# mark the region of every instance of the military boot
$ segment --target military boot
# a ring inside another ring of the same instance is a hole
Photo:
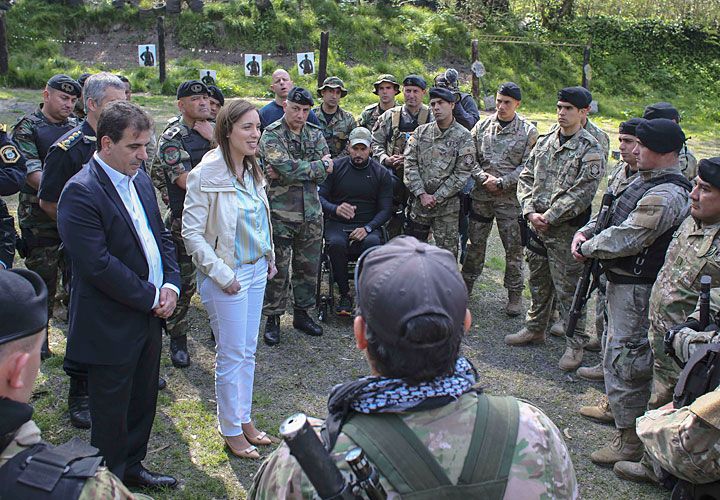
[[[321,326],[314,322],[307,312],[307,311],[295,308],[294,310],[293,327],[311,336],[319,336],[323,335],[323,330]]]
[[[74,427],[82,429],[89,429],[91,426],[91,418],[89,408],[89,398],[88,393],[87,380],[74,377],[70,377],[70,381],[68,397],[68,409],[71,423]]]
[[[623,479],[639,483],[654,483],[658,485],[659,481],[653,470],[646,467],[642,462],[624,461],[618,461],[613,465],[613,470],[617,476]]]
[[[581,416],[600,423],[614,425],[614,417],[608,401],[607,396],[603,396],[601,402],[596,405],[590,406],[582,406],[579,411]]]
[[[580,365],[582,361],[584,352],[582,348],[575,348],[568,346],[565,351],[563,355],[560,359],[558,365],[562,370],[567,371],[573,371],[577,369]]]
[[[179,336],[171,337],[170,343],[171,359],[173,366],[181,369],[190,365],[190,358],[187,347],[187,335],[181,335]]]
[[[271,346],[277,345],[280,341],[280,315],[271,315],[267,317],[267,319],[263,339],[266,345]]]
[[[590,367],[579,367],[576,373],[579,377],[586,380],[596,382],[604,382],[604,372],[603,367],[601,363]]]
[[[596,336],[593,335],[588,343],[584,347],[585,350],[591,352],[600,352],[601,350],[601,343],[600,339]]]
[[[545,341],[545,334],[541,332],[533,332],[524,327],[516,333],[506,335],[504,340],[507,345],[509,345],[543,344]]]
[[[637,462],[642,458],[644,449],[642,442],[639,440],[634,427],[617,430],[611,444],[591,453],[590,457],[592,462],[598,465],[605,466],[611,466],[620,461],[630,461]]]
[[[515,317],[520,315],[522,311],[522,303],[521,292],[517,291],[508,291],[508,302],[506,306],[505,311],[508,316]]]
[[[565,327],[564,323],[561,319],[557,319],[552,325],[549,330],[549,332],[552,336],[561,337],[565,337]]]

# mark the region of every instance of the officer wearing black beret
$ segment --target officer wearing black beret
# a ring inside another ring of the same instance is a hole
[[[679,124],[681,120],[679,111],[669,102],[659,102],[647,106],[644,111],[643,116],[644,119],[651,120],[662,118],[668,119],[674,121]],[[692,181],[697,174],[698,163],[694,154],[685,143],[679,153],[679,163],[681,171],[688,180]]]
[[[568,102],[579,109],[588,111],[583,114],[582,121],[583,128],[599,142],[607,160],[610,150],[610,143],[608,134],[606,133],[591,121],[588,117],[590,113],[590,107],[593,99],[591,93],[583,87],[575,86],[577,87],[568,87],[561,89],[558,93],[558,101]],[[557,127],[552,127],[551,132],[555,131]]]
[[[310,91],[301,87],[293,87],[288,94],[287,101],[302,105],[314,106],[314,100]]]
[[[225,99],[223,93],[220,88],[214,85],[208,85],[209,101],[211,120],[214,122],[219,112],[221,107],[224,106]]]
[[[0,123],[0,195],[5,196],[13,195],[19,191],[25,182],[25,172],[26,166],[25,159],[6,133],[7,127]],[[16,232],[13,218],[10,214],[4,200],[0,197],[0,269],[6,269],[12,267],[15,252]]]

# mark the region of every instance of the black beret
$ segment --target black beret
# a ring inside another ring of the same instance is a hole
[[[190,80],[184,82],[180,84],[177,90],[177,99],[197,95],[209,95],[209,92],[207,86],[199,80]]]
[[[314,105],[314,100],[311,93],[308,90],[301,87],[293,87],[288,94],[287,99],[288,102],[292,102],[303,105]]]
[[[79,98],[82,92],[82,87],[77,81],[66,75],[62,74],[58,74],[53,76],[47,83],[48,87],[55,89]]]
[[[686,138],[680,126],[675,122],[671,120],[662,118],[650,120],[643,119],[636,127],[636,136],[644,146],[657,153],[664,154],[680,150],[685,142]]]
[[[85,82],[91,75],[91,73],[83,73],[78,77],[77,81],[81,87],[84,87]]]
[[[583,87],[575,86],[577,87],[568,87],[561,89],[558,93],[558,101],[568,102],[579,109],[587,108],[592,103],[592,95],[588,90]]]
[[[220,102],[220,105],[223,106],[224,104],[224,96],[221,90],[217,86],[213,85],[208,85],[209,96],[214,99]]]
[[[619,134],[624,134],[629,135],[636,136],[636,128],[638,124],[642,123],[643,119],[641,118],[632,118],[628,120],[620,123],[619,128]]]
[[[32,335],[39,332],[47,326],[48,319],[47,302],[47,288],[39,275],[32,271],[24,269],[14,269],[10,270],[0,270],[0,316],[2,320],[0,324],[0,345],[11,341]]]
[[[457,102],[459,95],[446,88],[440,87],[432,87],[429,92],[430,99],[439,98],[451,103]]]
[[[698,174],[701,180],[707,182],[717,188],[720,188],[720,156],[707,159],[702,159],[698,164]]]
[[[510,97],[519,101],[521,100],[521,90],[519,86],[513,82],[508,82],[501,84],[497,91],[498,94]]]
[[[681,119],[678,111],[671,103],[665,102],[657,102],[659,103],[652,104],[646,107],[643,114],[643,118],[650,120],[662,118],[678,121]]]
[[[419,87],[424,90],[427,88],[427,84],[424,78],[419,75],[412,74],[405,77],[403,81],[403,86],[415,86]]]

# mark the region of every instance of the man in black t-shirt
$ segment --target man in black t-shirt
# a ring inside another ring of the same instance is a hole
[[[319,187],[319,194],[326,220],[324,237],[335,279],[341,295],[336,311],[337,315],[348,316],[352,315],[353,305],[349,292],[347,269],[348,255],[359,255],[366,249],[383,243],[380,229],[390,218],[392,211],[393,178],[389,171],[370,157],[371,132],[360,126],[350,133],[348,147],[348,156],[343,157],[334,163],[334,170]]]

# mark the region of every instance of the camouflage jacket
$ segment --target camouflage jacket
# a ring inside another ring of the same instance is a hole
[[[548,498],[573,499],[579,498],[574,468],[562,436],[556,426],[541,410],[526,402],[519,401],[519,423],[514,455],[504,495],[504,499],[533,498]],[[447,405],[433,410],[402,413],[403,421],[418,437],[431,453],[452,483],[456,483],[462,471],[474,425],[477,406],[477,396],[472,392]],[[256,475],[247,499],[268,500],[280,499],[293,500],[314,499],[314,489],[284,443],[263,464]],[[342,457],[356,444],[346,435],[341,433],[332,454],[345,477],[352,478],[352,474]],[[395,490],[385,478],[381,476],[381,482],[388,493],[392,494]],[[314,426],[318,432],[322,421],[314,420]]]
[[[292,132],[283,118],[269,125],[262,134],[259,146],[259,155],[265,167],[270,166],[279,175],[279,179],[271,180],[268,190],[272,219],[287,222],[299,222],[318,219],[323,215],[318,195],[318,186],[327,176],[326,170],[321,160],[330,151],[320,129],[312,124],[306,124],[298,135]]]
[[[379,103],[375,103],[365,107],[360,116],[358,120],[358,127],[364,127],[371,131],[373,130],[374,126],[381,114],[385,111],[381,109]],[[393,107],[397,106],[393,102]]]
[[[397,154],[403,154],[407,142],[410,136],[412,136],[417,126],[434,121],[434,117],[427,106],[422,105],[417,115],[412,115],[407,109],[405,105],[401,105],[390,109],[381,114],[376,122],[372,132],[372,141],[371,145],[373,157],[382,165],[387,157]],[[399,126],[399,122],[408,123],[415,123],[412,131],[400,132]],[[394,125],[396,121],[398,125]]]
[[[697,166],[698,162],[693,152],[685,145],[681,150],[679,155],[679,159],[680,169],[682,173],[688,180],[693,181],[697,175]]]
[[[320,105],[313,110],[320,123],[320,127],[333,159],[347,154],[346,147],[349,137],[350,132],[356,127],[356,120],[352,114],[339,107],[328,123],[326,122],[326,118]]]
[[[671,183],[663,183],[646,191],[626,220],[615,226],[611,226],[582,244],[582,253],[586,256],[606,260],[639,254],[643,249],[648,247],[665,232],[679,225],[689,214],[689,193],[683,188]],[[665,169],[638,172],[643,182],[667,174],[680,174],[679,169],[675,166]],[[595,231],[595,221],[580,229],[587,237]],[[634,182],[639,182],[636,176]]]
[[[88,479],[80,493],[79,500],[129,500],[137,498],[149,498],[145,496],[136,496],[127,489],[119,479],[104,466],[100,466],[97,470],[94,477]],[[0,466],[22,451],[41,442],[40,428],[31,420],[21,426],[10,444],[0,452]]]
[[[649,305],[650,328],[654,335],[662,337],[667,330],[685,321],[695,309],[700,292],[700,277],[706,274],[712,277],[712,287],[720,287],[720,223],[704,225],[691,216],[686,218],[675,233],[667,251],[664,264],[652,289]]]
[[[591,204],[605,170],[605,158],[601,148],[596,139],[582,128],[573,136],[560,146],[559,131],[539,138],[519,177],[517,194],[524,217],[535,212],[544,216],[551,226],[562,224],[582,214]]]
[[[499,197],[489,192],[481,185],[485,180],[485,174],[489,174],[502,179],[503,188],[502,197],[515,197],[518,177],[538,138],[537,128],[520,115],[516,114],[512,121],[503,128],[497,120],[497,113],[474,125],[471,132],[477,156],[477,164],[473,171],[472,175],[476,182],[475,187],[471,193],[472,198],[478,201],[491,201]]]
[[[608,181],[607,192],[613,193],[617,197],[623,192],[634,178],[638,171],[631,172],[628,164],[622,160],[618,161],[608,177]],[[630,171],[631,175],[627,176]]]
[[[167,189],[165,177],[163,170],[159,165],[156,166],[155,158],[157,157],[158,142],[154,131],[153,132],[151,141],[152,151],[148,150],[148,163],[150,167],[149,174],[155,187],[161,194],[163,200],[167,200]],[[178,124],[181,118],[180,116],[175,116],[168,119],[165,129],[166,130],[171,127]]]
[[[584,129],[598,141],[604,153],[605,160],[607,160],[610,152],[610,142],[609,135],[588,119],[584,125]],[[556,122],[551,128],[547,135],[554,133],[559,129],[559,125]]]
[[[411,203],[411,209],[414,213],[425,216],[445,215],[450,211],[459,209],[459,204],[447,203],[455,198],[467,181],[475,164],[475,151],[470,132],[454,119],[446,130],[441,130],[436,122],[420,125],[405,147],[404,182],[409,191],[415,196]],[[429,209],[422,207],[418,197],[422,194],[430,194],[435,196],[437,204],[434,208]]]

